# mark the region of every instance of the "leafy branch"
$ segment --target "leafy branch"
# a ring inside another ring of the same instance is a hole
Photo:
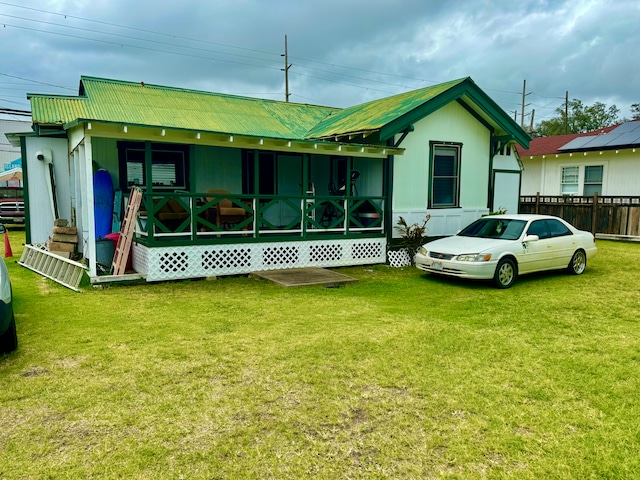
[[[401,215],[394,229],[400,234],[401,238],[400,244],[405,248],[406,248],[410,258],[411,266],[415,266],[415,256],[418,250],[423,244],[427,228],[426,226],[431,216],[427,214],[422,224],[416,223],[409,225]]]

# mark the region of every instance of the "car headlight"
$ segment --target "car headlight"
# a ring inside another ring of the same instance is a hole
[[[465,254],[459,255],[455,258],[459,261],[466,262],[485,262],[491,260],[492,254],[482,253],[484,254]]]
[[[428,256],[428,252],[426,248],[423,246],[419,248],[418,252],[419,254],[424,256]]]

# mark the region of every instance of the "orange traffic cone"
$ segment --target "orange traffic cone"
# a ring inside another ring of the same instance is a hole
[[[13,254],[8,236],[7,232],[5,229],[4,236],[4,258],[8,258],[13,256]]]

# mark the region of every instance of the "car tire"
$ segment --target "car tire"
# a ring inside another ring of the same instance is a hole
[[[585,252],[582,250],[577,250],[573,255],[569,264],[567,268],[569,273],[573,275],[578,275],[582,274],[585,270],[587,261]]]
[[[518,273],[515,261],[509,258],[505,258],[500,260],[496,268],[493,280],[496,287],[498,288],[505,289],[511,287],[517,278]]]
[[[12,313],[12,318],[8,328],[0,337],[0,354],[4,353],[8,353],[16,350],[18,344],[17,335],[16,329],[15,318]]]

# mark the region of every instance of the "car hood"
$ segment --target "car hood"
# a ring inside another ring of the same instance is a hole
[[[475,237],[468,237],[457,235],[433,241],[424,245],[425,250],[456,255],[461,254],[482,253],[489,250],[500,247],[504,247],[515,242],[514,240],[495,239]]]

